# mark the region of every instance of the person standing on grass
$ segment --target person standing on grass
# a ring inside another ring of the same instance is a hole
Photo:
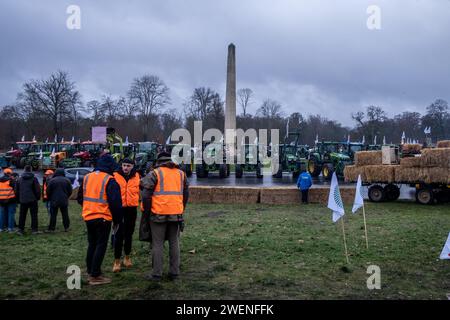
[[[29,209],[31,216],[31,227],[33,236],[34,235],[42,233],[38,231],[38,201],[41,196],[41,188],[39,183],[36,177],[31,171],[32,169],[30,165],[26,165],[24,169],[25,172],[21,176],[16,183],[15,188],[15,193],[17,197],[20,204],[19,223],[17,234],[23,235],[26,221],[26,217]]]
[[[305,171],[300,174],[297,181],[297,187],[300,189],[301,193],[301,199],[303,204],[308,204],[308,194],[309,190],[312,185],[312,178],[309,172]]]
[[[13,171],[9,168],[5,168],[3,172],[4,174],[0,179],[0,232],[13,232],[15,227],[16,200],[16,196],[14,190],[15,184],[15,180],[13,176]]]
[[[50,205],[50,204],[49,200],[48,202],[47,187],[48,183],[54,173],[54,171],[52,170],[46,170],[43,177],[42,192],[42,199],[45,204],[46,204],[46,208],[50,219],[51,216]]]
[[[86,258],[88,281],[89,285],[98,285],[110,283],[111,279],[102,275],[101,267],[107,248],[108,241],[112,223],[114,224],[113,230],[117,231],[117,228],[122,220],[122,204],[120,188],[118,184],[113,177],[113,173],[117,165],[115,161],[109,153],[106,153],[97,160],[96,169],[84,177],[78,192],[78,202],[82,207],[82,217],[86,224],[88,236],[88,246]]]
[[[132,245],[132,239],[135,228],[137,213],[137,208],[139,204],[139,191],[140,176],[134,168],[134,161],[127,158],[122,161],[121,167],[118,171],[114,173],[114,178],[120,187],[122,200],[122,208],[123,220],[119,225],[117,232],[114,237],[114,252],[115,258],[113,268],[113,272],[121,272],[121,262],[122,250],[124,250],[125,255],[123,263],[126,268],[129,268],[133,265],[130,257]]]
[[[52,178],[48,183],[46,190],[48,198],[48,203],[50,203],[50,211],[51,215],[47,232],[52,233],[55,231],[58,209],[61,211],[62,219],[65,232],[67,232],[70,226],[70,221],[68,211],[69,199],[72,193],[72,187],[71,183],[69,179],[65,177],[65,173],[64,169],[59,168],[61,169],[57,169]]]
[[[188,183],[185,173],[172,161],[170,153],[162,152],[157,155],[157,162],[154,169],[141,180],[142,198],[144,210],[144,214],[150,215],[150,223],[152,238],[152,260],[153,268],[151,276],[147,277],[155,281],[161,280],[163,269],[163,246],[166,239],[169,241],[169,279],[174,280],[179,276],[180,270],[180,250],[179,243],[180,231],[183,231],[183,215],[188,199]]]

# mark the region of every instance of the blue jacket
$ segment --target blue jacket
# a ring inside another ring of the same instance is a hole
[[[312,180],[311,175],[307,172],[302,172],[298,178],[297,183],[297,187],[301,190],[305,190],[309,189],[312,185]]]

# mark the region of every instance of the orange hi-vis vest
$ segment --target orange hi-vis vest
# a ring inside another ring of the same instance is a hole
[[[96,219],[104,219],[108,221],[112,221],[112,217],[107,200],[106,188],[107,184],[112,177],[112,176],[106,173],[98,171],[95,171],[86,175],[83,180],[83,203],[82,216],[84,221]]]
[[[15,197],[14,189],[10,186],[10,181],[8,180],[9,181],[0,182],[0,200],[7,200]]]
[[[123,207],[135,207],[139,206],[139,191],[140,175],[137,173],[131,178],[127,181],[119,172],[114,172],[114,177],[120,187],[121,192],[122,204]]]
[[[151,209],[152,213],[162,215],[174,215],[183,214],[184,209],[183,200],[183,190],[185,175],[183,171],[176,168],[159,167],[154,170],[157,176],[157,182],[152,197],[152,205]]]

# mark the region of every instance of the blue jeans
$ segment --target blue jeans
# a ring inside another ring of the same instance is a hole
[[[17,203],[11,203],[4,205],[0,205],[0,229],[4,229],[4,226],[6,229],[6,224],[10,231],[14,230],[15,226],[15,216]]]

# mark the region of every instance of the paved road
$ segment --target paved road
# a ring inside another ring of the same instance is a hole
[[[265,176],[261,179],[256,178],[255,174],[248,173],[244,173],[244,176],[238,180],[232,172],[228,178],[220,179],[217,173],[210,174],[208,178],[197,179],[195,172],[189,179],[190,186],[256,186],[266,187],[283,186],[295,186],[296,182],[293,178],[291,174],[283,174],[283,178],[273,178],[271,175]],[[400,199],[415,199],[415,190],[404,184],[401,188],[401,192]],[[313,187],[325,187],[331,184],[327,181],[323,180],[321,176],[313,179]],[[40,182],[42,183],[43,172],[34,172]],[[351,186],[356,184],[351,184],[340,181],[340,185],[347,185]],[[363,187],[365,197],[367,198],[367,187]],[[15,171],[21,174],[24,170],[18,169]]]

